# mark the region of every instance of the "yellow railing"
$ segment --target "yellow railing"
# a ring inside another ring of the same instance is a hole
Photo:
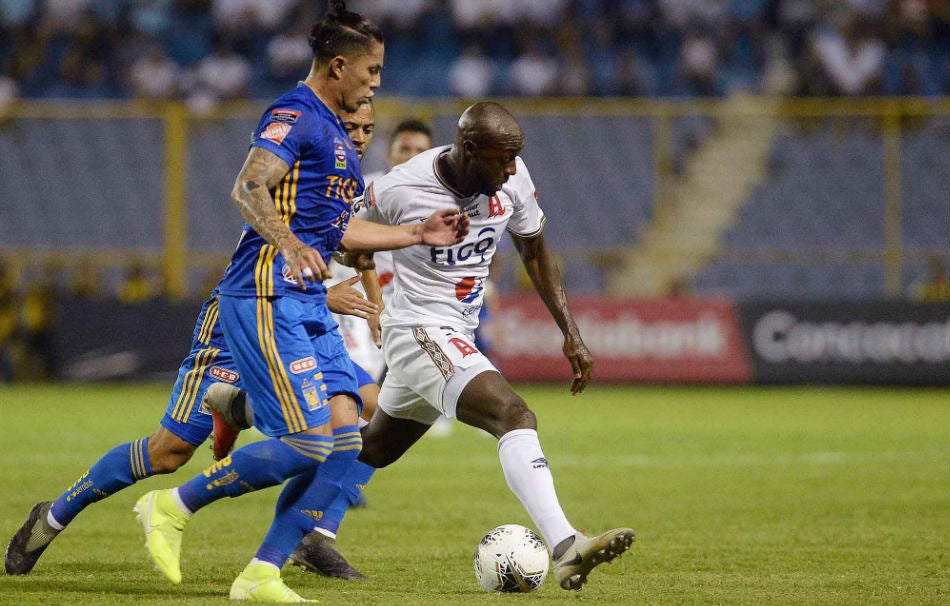
[[[901,145],[905,119],[950,115],[950,98],[800,99],[763,99],[762,103],[737,104],[715,100],[666,100],[611,98],[547,98],[543,99],[508,99],[503,102],[516,116],[629,116],[653,120],[654,129],[654,190],[660,207],[673,175],[673,144],[674,120],[688,116],[723,117],[777,115],[784,118],[854,117],[879,121],[884,153],[885,249],[882,254],[886,275],[886,288],[889,295],[899,295],[904,254],[902,238]],[[163,249],[157,257],[154,251],[144,251],[162,271],[168,293],[179,298],[186,294],[188,267],[205,267],[221,263],[228,251],[222,251],[221,255],[195,254],[187,250],[187,158],[190,121],[230,118],[257,119],[267,101],[249,101],[224,104],[209,114],[195,115],[183,104],[100,101],[48,101],[26,100],[11,105],[0,117],[0,125],[21,119],[59,120],[68,119],[162,120],[164,136],[164,202]],[[406,115],[430,118],[458,115],[470,103],[464,100],[382,99],[377,100],[377,121],[385,134],[387,125]],[[0,255],[13,263],[15,269],[55,260],[67,265],[74,263],[76,258],[96,251],[15,249],[0,242]],[[102,266],[123,266],[121,256],[111,249],[109,255],[96,258]]]

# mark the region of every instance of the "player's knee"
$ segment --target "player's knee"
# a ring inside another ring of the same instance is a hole
[[[161,428],[158,432],[149,437],[148,450],[149,460],[153,474],[165,474],[174,472],[190,460],[195,451],[196,447]]]
[[[521,397],[514,393],[512,393],[499,402],[500,416],[506,432],[518,429],[537,429],[537,422],[536,417]]]
[[[154,452],[150,449],[149,455],[152,473],[157,475],[171,473],[177,470],[189,461],[194,451],[193,447],[192,449],[164,449]]]
[[[384,449],[371,445],[367,445],[364,440],[363,447],[358,457],[359,461],[376,468],[382,468],[388,466],[396,460],[393,456],[389,455]]]

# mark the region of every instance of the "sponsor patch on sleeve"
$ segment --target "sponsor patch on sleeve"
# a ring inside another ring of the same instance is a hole
[[[279,108],[271,111],[271,120],[274,122],[286,123],[291,124],[295,123],[301,114],[301,112],[297,110],[286,108],[283,109]]]
[[[370,206],[376,206],[376,201],[374,191],[374,181],[367,186],[364,196],[364,200],[368,198],[368,202]]]
[[[260,138],[270,140],[278,144],[281,143],[293,127],[287,123],[273,122],[261,133]]]

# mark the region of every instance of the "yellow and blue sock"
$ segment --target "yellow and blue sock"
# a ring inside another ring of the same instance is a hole
[[[323,513],[322,517],[317,522],[316,527],[335,535],[338,531],[348,509],[358,502],[361,498],[363,489],[369,482],[377,469],[360,461],[354,461],[343,480],[341,491],[331,504]]]
[[[340,494],[343,480],[354,463],[360,451],[362,443],[358,428],[354,425],[334,429],[334,451],[318,469],[292,478],[283,489],[277,503],[275,515],[271,526],[255,557],[259,560],[272,563],[279,568],[305,535],[314,529],[315,525],[324,515],[324,511]]]
[[[153,474],[148,455],[148,436],[113,448],[104,455],[54,502],[51,509],[51,515],[63,528],[88,506],[105,498]]]
[[[245,493],[279,484],[288,478],[313,470],[327,459],[333,448],[333,438],[329,436],[302,433],[280,438],[271,438],[248,444],[208,468],[178,488],[178,493],[182,502],[190,511],[194,512],[212,502],[224,497],[236,497]]]

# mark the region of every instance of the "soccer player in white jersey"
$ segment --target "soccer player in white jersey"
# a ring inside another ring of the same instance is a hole
[[[429,208],[457,204],[470,216],[471,226],[467,239],[453,247],[414,247],[394,253],[395,295],[382,312],[383,346],[389,370],[378,399],[377,413],[363,432],[363,451],[358,460],[378,469],[395,461],[417,441],[443,413],[498,437],[499,455],[508,484],[526,508],[552,550],[555,579],[563,589],[581,589],[593,567],[622,555],[634,541],[634,530],[620,527],[590,538],[582,535],[567,521],[558,501],[550,471],[538,440],[535,416],[492,364],[473,344],[490,263],[500,237],[507,229],[536,288],[564,335],[563,351],[573,367],[572,393],[579,395],[590,381],[593,362],[568,308],[560,273],[543,237],[544,215],[537,203],[536,191],[519,153],[525,141],[515,119],[497,103],[477,103],[461,116],[454,146],[431,149],[370,182],[358,216],[387,224],[411,224],[425,220]],[[309,570],[343,578],[358,578],[347,562],[344,574],[331,573],[334,561],[344,561],[316,530],[308,535],[291,559]],[[342,483],[349,485],[362,467],[355,464]]]
[[[385,363],[381,350],[379,319],[378,315],[373,315],[365,323],[354,317],[339,317],[338,322],[352,359],[370,373],[377,381],[381,380],[385,370]],[[400,122],[393,131],[386,157],[389,168],[399,165],[432,146],[431,131],[426,124],[416,119],[407,119]],[[372,288],[367,282],[374,278],[379,287],[380,300],[375,299],[370,291],[366,293],[368,298],[382,308],[389,304],[393,291],[392,257],[389,251],[378,251],[373,253],[358,256],[355,260],[366,279],[362,280],[365,288]],[[358,150],[367,148],[372,137],[375,123],[369,124],[361,114],[353,114],[354,118],[360,119],[359,132],[349,129],[350,123],[345,122]],[[332,268],[335,282],[347,279],[355,275],[357,270],[334,261]],[[383,175],[385,170],[364,175],[364,182],[369,183]]]
[[[519,154],[524,144],[524,134],[514,117],[496,102],[479,102],[466,109],[460,118],[454,145],[425,151],[368,185],[359,216],[382,224],[401,225],[422,223],[433,209],[456,205],[471,218],[470,232],[462,243],[449,247],[420,246],[394,251],[395,295],[382,314],[383,348],[389,370],[379,397],[377,412],[363,432],[361,461],[378,468],[398,460],[443,413],[498,437],[499,458],[509,486],[526,509],[552,550],[555,581],[564,589],[580,590],[593,567],[622,555],[634,541],[634,530],[620,527],[593,537],[584,536],[571,525],[559,504],[552,476],[538,439],[536,416],[488,359],[474,347],[474,333],[490,263],[499,238],[507,229],[536,289],[564,335],[563,351],[573,368],[572,394],[579,394],[590,381],[593,360],[569,311],[560,273],[543,237],[544,215],[538,204],[536,189]]]

